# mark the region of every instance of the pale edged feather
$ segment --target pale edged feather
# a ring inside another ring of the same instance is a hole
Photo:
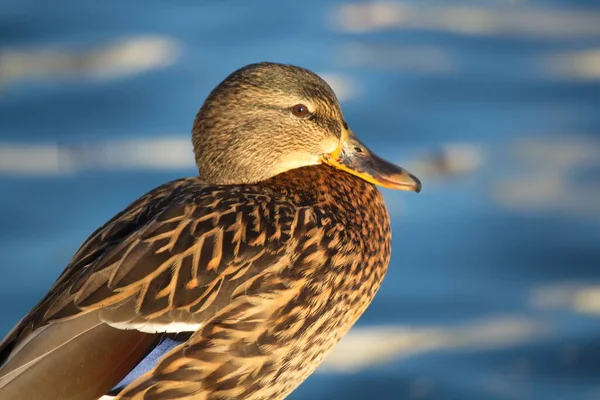
[[[0,399],[6,393],[19,393],[36,380],[64,390],[56,395],[70,399],[64,392],[73,389],[75,393],[90,392],[72,384],[69,368],[62,375],[56,372],[65,359],[90,356],[108,359],[110,354],[100,356],[93,351],[103,345],[118,346],[134,339],[124,332],[135,332],[133,337],[147,347],[139,346],[135,356],[142,356],[150,349],[147,345],[161,335],[148,335],[144,333],[194,331],[202,328],[205,321],[231,301],[232,293],[249,282],[284,255],[297,217],[295,208],[285,201],[275,200],[248,187],[232,191],[204,185],[196,178],[189,178],[161,186],[139,199],[93,234],[81,248],[47,295],[3,342],[0,352],[1,374],[7,376],[0,390]],[[110,376],[111,385],[117,383],[136,365],[129,356],[127,367]],[[87,319],[94,319],[94,325],[78,331],[72,327],[86,325]],[[74,381],[86,381],[88,373],[78,368],[77,373],[83,375]],[[103,380],[96,374],[94,381]],[[93,336],[95,340],[91,343],[87,338]],[[98,387],[91,383],[90,390]]]
[[[164,333],[171,333],[194,332],[200,329],[204,325],[201,323],[186,323],[182,322],[162,323],[157,323],[149,321],[137,323],[130,322],[118,323],[108,323],[108,325],[121,330],[136,330],[142,332],[151,334]]]
[[[32,337],[13,354],[0,371],[0,399],[11,399],[44,400],[51,399],[78,400],[87,400],[98,397],[108,392],[129,371],[137,364],[156,340],[153,336],[134,331],[121,331],[110,327],[101,321],[96,313],[89,313],[78,318],[49,325],[32,333]]]

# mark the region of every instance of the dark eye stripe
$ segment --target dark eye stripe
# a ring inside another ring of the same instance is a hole
[[[329,118],[314,114],[312,120],[319,125],[325,129],[330,131],[337,137],[341,137],[341,127],[337,119]]]
[[[307,120],[316,123],[325,129],[331,131],[337,138],[341,137],[341,132],[342,128],[338,120],[333,118],[328,118],[321,115],[315,112],[316,113],[310,113],[304,118]],[[290,113],[290,108],[284,108],[276,106],[266,105],[260,105],[256,107],[260,109],[271,110],[276,110],[283,113]]]

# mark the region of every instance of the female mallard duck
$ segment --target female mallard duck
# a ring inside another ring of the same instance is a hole
[[[200,110],[193,125],[193,144],[200,175],[167,183],[141,197],[90,236],[40,303],[10,332],[0,345],[0,400],[95,400],[110,393],[118,399],[155,400],[188,399],[283,399],[314,371],[328,351],[344,336],[370,303],[384,278],[390,255],[390,223],[382,196],[374,185],[419,192],[420,182],[404,170],[376,156],[359,141],[348,128],[332,89],[318,76],[303,68],[263,62],[238,69],[212,91]]]

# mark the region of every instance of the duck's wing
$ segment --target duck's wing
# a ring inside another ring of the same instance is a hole
[[[47,295],[0,344],[0,399],[66,399],[73,400],[96,399],[107,392],[125,376],[156,343],[156,332],[174,332],[195,330],[221,310],[229,306],[233,298],[246,290],[285,256],[292,238],[303,234],[310,219],[290,204],[251,192],[246,188],[204,186],[192,177],[165,185],[142,197],[93,234],[81,248]]]
[[[101,260],[123,241],[141,229],[172,202],[183,187],[189,185],[189,180],[183,179],[166,184],[142,196],[92,234],[82,246],[46,295],[30,313],[22,319],[0,343],[0,399],[86,399],[97,398],[97,393],[106,391],[133,368],[159,338],[135,330],[125,331],[116,330],[103,322],[98,313],[74,308],[71,317],[62,322],[47,311],[55,301],[69,294],[75,280],[81,280],[87,276],[93,280],[93,270],[104,268]],[[86,372],[82,373],[82,367],[86,367]]]

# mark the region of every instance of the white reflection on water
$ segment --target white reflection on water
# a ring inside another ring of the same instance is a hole
[[[504,316],[500,317],[492,317],[455,327],[446,326],[428,327],[385,326],[362,328],[358,327],[351,330],[334,349],[319,368],[319,372],[353,372],[379,364],[389,362],[395,359],[439,350],[464,348],[479,350],[513,346],[519,343],[538,339],[549,332],[549,327],[541,321],[521,316]]]
[[[516,142],[513,149],[521,170],[513,177],[495,182],[492,192],[493,200],[498,204],[515,211],[528,212],[556,212],[582,216],[600,215],[600,176],[592,172],[585,178],[577,178],[577,173],[587,169],[596,169],[600,167],[600,141],[575,135],[521,140]]]
[[[530,303],[532,307],[543,309],[568,309],[579,313],[591,315],[600,315],[600,283],[580,283],[570,282],[565,283],[541,286],[532,290],[530,297]]]
[[[318,73],[333,89],[339,101],[342,102],[348,101],[357,98],[359,94],[357,84],[352,77],[339,73],[328,72]]]
[[[427,45],[407,45],[373,44],[360,43],[356,42],[341,46],[340,57],[340,61],[351,67],[371,67],[389,69],[396,69],[414,72],[419,74],[436,75],[448,75],[456,72],[456,59],[448,49],[439,46]]]
[[[180,45],[173,38],[158,36],[136,36],[117,39],[109,44],[90,49],[78,50],[55,46],[47,46],[24,49],[0,49],[0,84],[5,85],[16,81],[33,79],[44,80],[53,80],[94,79],[107,80],[127,77],[141,73],[149,70],[168,67],[176,62],[180,53]]]
[[[388,30],[425,29],[452,33],[472,35],[493,35],[531,37],[579,37],[600,36],[600,14],[596,12],[574,11],[567,9],[534,8],[528,5],[517,7],[502,6],[488,7],[477,5],[458,5],[441,2],[437,4],[405,3],[386,1],[373,1],[368,3],[352,4],[345,4],[338,6],[331,21],[335,28],[344,32],[361,33]]]
[[[194,167],[194,161],[189,135],[173,135],[169,136],[139,139],[113,140],[102,142],[88,142],[71,145],[60,145],[56,143],[23,144],[5,143],[0,143],[0,174],[14,175],[47,176],[70,174],[85,170],[126,170],[131,169],[170,170]]]
[[[422,178],[433,179],[440,179],[469,174],[484,166],[485,160],[485,155],[482,148],[472,143],[453,143],[441,146],[438,150],[422,156],[415,161],[411,166],[411,171]]]
[[[560,52],[540,57],[539,62],[539,69],[558,78],[568,78],[582,80],[600,80],[600,49],[594,48],[585,50],[566,52]]]

